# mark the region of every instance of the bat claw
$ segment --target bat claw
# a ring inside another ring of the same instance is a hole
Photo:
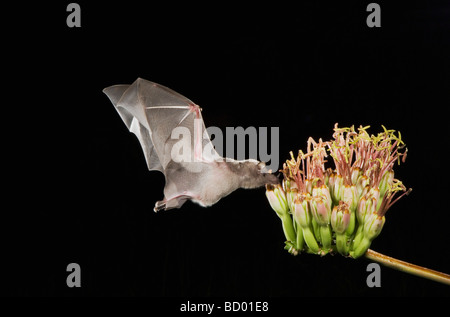
[[[166,202],[164,201],[157,201],[155,204],[155,206],[153,210],[155,211],[153,212],[159,212],[157,211],[165,210],[166,208]]]

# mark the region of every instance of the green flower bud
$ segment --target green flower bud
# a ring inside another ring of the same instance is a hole
[[[272,208],[277,214],[281,219],[284,215],[288,214],[289,209],[286,196],[284,191],[281,185],[279,184],[276,185],[268,184],[266,186],[266,196]]]
[[[344,191],[343,178],[341,175],[336,175],[334,183],[334,187],[333,192],[334,196],[333,198],[336,205],[341,199],[342,201]]]
[[[291,183],[290,179],[284,178],[281,183],[282,185],[282,189],[283,189],[286,194],[287,192],[290,188],[291,187]]]
[[[345,185],[344,188],[342,200],[349,206],[350,211],[354,212],[356,208],[358,201],[356,195],[356,186],[352,185],[352,186]]]
[[[385,222],[385,217],[383,216],[380,217],[377,213],[372,213],[366,220],[364,226],[364,236],[368,239],[372,241],[374,239],[380,234]]]
[[[390,170],[385,172],[380,182],[379,187],[380,193],[380,197],[382,198],[384,197],[387,190],[392,186],[394,179],[394,171]]]
[[[349,253],[354,258],[358,258],[365,254],[365,253],[370,246],[373,240],[380,234],[385,222],[385,216],[380,216],[376,213],[371,213],[370,215],[366,215],[366,220],[364,224],[364,228],[360,234],[357,234],[354,240],[353,247],[354,250]]]
[[[380,198],[380,190],[377,188],[373,187],[372,186],[366,195],[367,198],[371,198],[374,199],[374,207],[375,211],[378,210],[383,200],[384,199]]]
[[[300,224],[303,234],[304,241],[313,253],[318,253],[320,249],[313,233],[311,229],[312,227],[312,219],[308,201],[310,200],[310,196],[308,194],[304,196],[297,195],[295,201],[294,218],[298,224]]]
[[[330,173],[329,177],[328,177],[326,185],[328,186],[330,194],[333,198],[334,194],[334,186],[336,177],[336,173],[332,172],[334,173]]]
[[[333,174],[333,170],[331,168],[327,168],[324,173],[324,184],[327,186],[329,186],[329,177]]]
[[[380,197],[380,192],[378,188],[372,187],[368,190],[370,191],[365,195],[368,197],[374,198],[377,201],[377,203]]]
[[[331,212],[330,207],[326,202],[325,198],[321,196],[317,197],[313,197],[310,202],[311,210],[314,217],[317,223],[321,226],[322,226],[326,225],[330,223]]]
[[[320,192],[319,187],[315,186],[316,187],[313,187],[311,195],[313,196],[311,197],[317,197],[322,195],[321,190]]]
[[[296,197],[298,192],[297,188],[291,188],[287,190],[286,194],[288,206],[292,214],[293,212],[294,214],[295,206],[295,197]]]
[[[368,184],[369,186],[369,179],[367,176],[363,175],[358,179],[358,181],[356,184],[356,191],[357,197],[361,197],[365,195],[369,189]]]
[[[327,186],[323,185],[319,187],[315,187],[313,190],[313,196],[319,196],[323,198],[324,199],[326,204],[331,208],[332,202],[331,195],[329,190]],[[314,190],[316,194],[314,195]]]
[[[349,224],[350,218],[350,213],[347,204],[343,203],[338,205],[340,206],[335,206],[331,214],[331,225],[334,231],[339,234],[343,234],[346,231]]]
[[[294,218],[297,222],[302,228],[310,228],[311,222],[311,214],[309,208],[308,200],[310,200],[309,195],[305,197],[300,197],[300,195],[296,195],[298,196],[295,198],[294,209]]]
[[[305,187],[306,193],[312,194],[312,189],[314,184],[314,180],[308,179],[306,179],[305,182]]]
[[[354,250],[352,250],[349,252],[350,256],[356,259],[364,255],[369,248],[371,244],[371,240],[365,237],[362,237],[356,245],[354,245]]]
[[[360,224],[364,224],[366,215],[369,215],[375,212],[376,202],[375,198],[370,198],[362,197],[359,202],[357,207],[356,212],[357,219]]]

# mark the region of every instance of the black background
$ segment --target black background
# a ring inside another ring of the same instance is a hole
[[[223,3],[192,6],[140,4],[136,2],[94,4],[78,0],[81,7],[81,28],[67,28],[66,2],[55,5],[41,3],[14,9],[18,16],[9,26],[18,33],[7,32],[10,56],[6,61],[13,67],[10,95],[13,99],[11,120],[17,128],[30,131],[25,149],[22,138],[11,141],[11,148],[23,150],[10,158],[19,165],[12,183],[14,204],[6,212],[14,218],[4,222],[5,265],[6,295],[51,296],[210,296],[267,298],[273,296],[450,296],[450,287],[382,267],[380,288],[368,288],[366,282],[368,261],[347,259],[340,256],[289,255],[283,248],[284,237],[279,220],[266,201],[263,189],[237,191],[206,210],[189,202],[180,209],[155,214],[152,210],[154,203],[162,198],[163,174],[148,171],[138,141],[126,128],[102,89],[113,84],[130,83],[140,77],[166,85],[202,106],[205,125],[221,127],[280,127],[280,166],[292,150],[305,149],[307,137],[330,139],[334,125],[371,125],[370,133],[379,133],[382,125],[400,131],[409,149],[407,162],[395,168],[397,178],[414,191],[388,210],[384,230],[371,246],[376,251],[423,266],[450,273],[448,186],[448,132],[450,29],[450,5],[421,1],[395,5],[378,1],[381,6],[381,28],[368,28],[366,22],[368,1],[345,3],[258,3],[252,7]],[[72,289],[66,286],[67,264],[80,263],[82,288]]]

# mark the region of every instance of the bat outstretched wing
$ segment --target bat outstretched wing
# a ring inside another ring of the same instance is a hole
[[[110,99],[129,130],[138,137],[144,153],[149,170],[158,170],[164,173],[166,168],[174,158],[174,154],[179,155],[178,151],[172,152],[173,147],[182,136],[187,145],[183,150],[190,150],[188,154],[183,153],[184,161],[205,162],[211,162],[220,158],[207,134],[201,114],[200,107],[187,98],[166,87],[144,79],[138,78],[132,85],[115,85],[102,90]]]

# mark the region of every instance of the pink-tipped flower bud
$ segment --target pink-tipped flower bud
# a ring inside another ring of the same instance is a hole
[[[327,205],[331,208],[332,202],[331,195],[329,190],[327,186],[323,185],[319,188],[319,189],[322,196],[325,200]]]
[[[290,190],[291,184],[291,180],[288,178],[284,178],[282,181],[282,187],[285,192],[288,192],[289,188]]]
[[[366,197],[374,198],[377,201],[377,203],[380,197],[380,192],[378,188],[372,187],[371,187],[366,195]]]
[[[289,209],[286,196],[284,191],[281,185],[279,184],[275,185],[271,184],[267,184],[266,187],[266,196],[272,208],[277,214],[280,218],[287,214],[289,210]]]
[[[287,200],[288,206],[292,214],[294,212],[295,208],[295,197],[296,197],[298,192],[297,188],[290,188],[286,193]]]
[[[324,197],[320,196],[318,197],[313,197],[310,202],[311,209],[312,215],[313,213],[314,218],[319,225],[326,225],[330,223],[331,212],[330,207],[327,203]]]
[[[329,184],[329,177],[333,174],[333,170],[331,168],[327,168],[324,173],[324,183],[327,187]]]
[[[369,179],[367,176],[363,175],[362,175],[356,184],[356,189],[357,197],[361,197],[365,195],[369,189],[368,184],[369,186]]]
[[[332,201],[330,192],[327,186],[325,185],[321,185],[323,186],[317,186],[312,189],[312,196],[315,197],[320,197],[324,199],[328,205],[329,206],[333,205],[332,204]]]
[[[350,211],[354,212],[356,208],[358,201],[356,195],[356,186],[352,185],[353,186],[346,185],[344,188],[342,200],[346,203],[348,204]]]
[[[311,214],[309,208],[308,199],[309,201],[309,196],[302,197],[299,195],[295,198],[294,211],[294,218],[300,226],[308,229],[311,223]]]
[[[379,187],[380,195],[381,199],[383,199],[387,190],[392,186],[394,179],[394,171],[390,170],[389,172],[389,170],[385,172],[380,182]]]
[[[316,187],[313,187],[311,195],[313,196],[311,197],[317,197],[322,195],[321,190],[320,192],[320,187],[314,186]]]
[[[333,191],[334,197],[333,197],[335,202],[339,202],[343,197],[344,188],[343,181],[343,177],[340,175],[336,175],[334,183],[334,187]]]
[[[380,234],[385,222],[385,218],[384,216],[380,216],[375,213],[371,213],[373,214],[369,215],[365,222],[364,227],[364,236],[371,241],[377,237]]]
[[[331,215],[331,225],[334,231],[339,234],[343,234],[347,229],[350,221],[350,213],[347,204],[341,201],[339,205],[334,207],[332,212]]]
[[[360,224],[364,224],[367,215],[370,215],[375,212],[376,208],[376,202],[375,198],[367,197],[369,198],[363,197],[360,200],[356,209],[356,213],[357,219]]]
[[[336,177],[336,173],[332,172],[331,171],[326,181],[327,186],[330,188],[330,193],[332,194],[334,187]]]

